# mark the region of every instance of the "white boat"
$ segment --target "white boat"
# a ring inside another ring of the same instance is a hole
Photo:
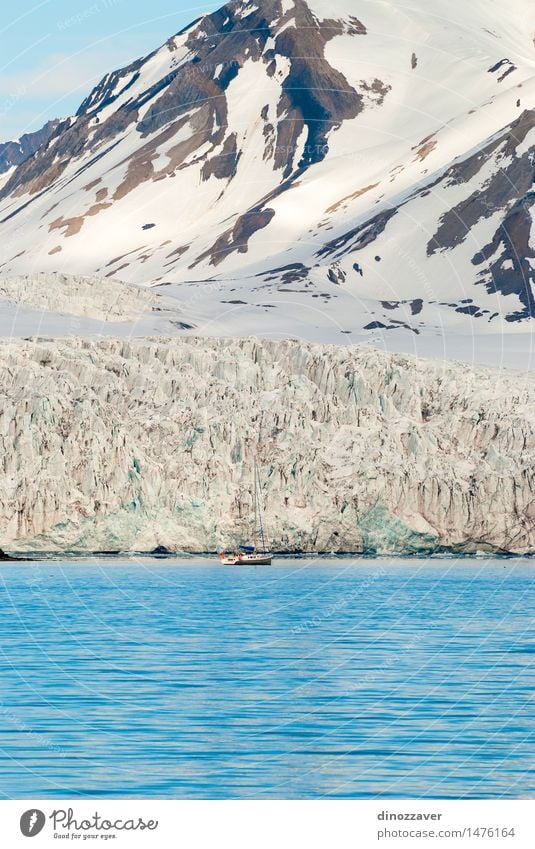
[[[246,552],[242,546],[240,549],[234,553],[222,552],[220,554],[220,560],[223,565],[271,565],[272,561],[272,557],[271,553],[253,550],[252,552]]]
[[[256,463],[254,469],[253,494],[254,517],[253,521],[252,534],[253,544],[240,545],[235,551],[229,552],[220,552],[220,560],[223,565],[272,565],[272,555],[269,551],[266,542],[263,519],[262,499],[259,475]]]

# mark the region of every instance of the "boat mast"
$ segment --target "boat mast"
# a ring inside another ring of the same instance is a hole
[[[257,505],[257,500],[256,477],[256,461],[254,465],[253,478],[253,529],[252,527],[253,535],[253,542],[255,549],[258,547],[258,529],[257,512],[258,514]]]
[[[257,534],[259,529],[262,546],[262,552],[266,551],[265,537],[262,516],[262,511],[260,483],[258,468],[255,461],[254,470],[254,500],[255,522],[255,546],[257,541]]]

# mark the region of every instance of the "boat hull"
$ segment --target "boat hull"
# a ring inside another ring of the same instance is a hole
[[[220,557],[222,565],[272,565],[272,555],[268,554],[250,554],[252,555],[222,556]]]
[[[257,555],[245,555],[240,557],[239,560],[240,564],[245,565],[271,565],[272,561],[272,555],[267,554]]]

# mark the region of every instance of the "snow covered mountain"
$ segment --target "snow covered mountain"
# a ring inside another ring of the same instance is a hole
[[[93,275],[161,288],[186,318],[180,331],[210,334],[257,333],[339,341],[448,333],[473,334],[526,333],[535,314],[535,239],[533,233],[535,150],[535,29],[530,0],[510,0],[506,7],[498,0],[383,0],[232,0],[218,12],[204,16],[148,56],[104,77],[72,118],[62,121],[38,151],[12,171],[0,192],[1,275],[53,272]]]

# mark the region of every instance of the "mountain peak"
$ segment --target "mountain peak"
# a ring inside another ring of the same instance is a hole
[[[304,309],[315,332],[336,323],[340,333],[426,333],[445,325],[495,330],[504,320],[508,329],[533,316],[531,236],[534,66],[535,52],[520,23],[528,3],[514,0],[506,22],[497,0],[449,5],[440,18],[422,0],[373,4],[360,0],[234,0],[213,13],[203,15],[152,53],[103,77],[72,118],[60,123],[37,153],[14,169],[0,193],[1,228],[14,249],[1,266],[4,275],[32,270],[91,273],[141,284],[161,285],[188,310],[188,302],[214,328],[230,305],[240,328],[267,322],[275,328],[290,326]]]

